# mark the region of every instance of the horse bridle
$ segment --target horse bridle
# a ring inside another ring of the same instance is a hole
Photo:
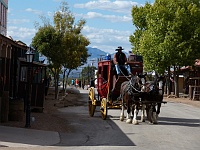
[[[133,87],[131,88],[133,89],[137,92],[139,92],[137,93],[143,92],[139,90],[134,87],[135,83],[133,84],[132,85],[133,80],[132,82],[133,78],[133,75],[129,81],[129,86]],[[139,78],[138,75],[137,78]],[[134,77],[135,77],[135,76],[134,75]],[[138,81],[138,83],[139,83],[139,82]]]
[[[161,90],[162,91],[161,96],[163,94],[163,90],[164,82],[161,78],[161,76],[158,80],[157,78],[155,82],[157,82],[153,85],[155,85],[159,88],[158,89],[159,94]],[[160,82],[162,82],[162,85],[160,85]],[[158,82],[159,85],[157,85]]]
[[[119,66],[119,69],[122,74],[129,82],[128,82],[131,87],[137,92],[139,92],[137,93],[143,92],[139,90],[134,87],[132,83],[131,85],[131,81],[133,77],[133,74],[131,74],[131,79],[130,79],[126,76],[125,75],[120,68]],[[137,78],[139,78],[138,75]],[[135,83],[134,82],[134,84],[135,84]],[[132,91],[132,93],[133,93],[133,92]]]

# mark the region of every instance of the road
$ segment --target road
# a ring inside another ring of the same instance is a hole
[[[71,133],[60,133],[60,142],[55,145],[47,147],[41,147],[19,148],[21,150],[25,149],[50,150],[64,150],[68,149],[85,150],[102,150],[100,149],[113,150],[120,149],[127,150],[131,149],[138,150],[195,150],[200,150],[200,109],[195,107],[183,104],[170,102],[162,105],[161,112],[157,125],[148,124],[148,122],[140,122],[139,125],[127,124],[125,122],[121,122],[119,119],[120,110],[114,109],[108,109],[108,120],[102,120],[100,112],[98,106],[97,108],[94,117],[89,117],[87,104],[88,96],[88,90],[80,90],[83,96],[79,101],[85,101],[85,106],[78,106],[63,108],[59,109],[62,115],[61,117],[66,120],[71,129]],[[18,150],[18,148],[13,149]]]
[[[98,106],[96,110],[94,117],[89,117],[87,105],[83,106],[66,108],[60,109],[61,112],[68,114],[68,119],[74,130],[72,133],[64,133],[60,135],[62,140],[57,146],[89,146],[101,148],[109,146],[108,148],[119,146],[125,146],[124,148],[129,148],[126,146],[130,146],[137,150],[141,150],[145,149],[152,150],[162,150],[166,149],[177,150],[195,150],[200,149],[200,109],[187,105],[176,103],[168,102],[167,104],[163,104],[161,109],[161,113],[159,119],[159,124],[157,125],[148,124],[148,122],[142,122],[138,125],[128,124],[119,120],[120,110],[112,109],[108,109],[108,119],[102,121]],[[88,101],[88,91],[82,90],[81,91],[84,95],[83,100]],[[71,116],[69,120],[69,113]]]

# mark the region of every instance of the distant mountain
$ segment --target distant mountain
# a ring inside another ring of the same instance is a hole
[[[108,54],[108,53],[101,50],[97,48],[94,48],[88,47],[88,54],[92,55],[89,57],[90,59],[95,58],[99,58],[107,56],[105,55]]]
[[[111,56],[112,59],[113,57],[116,52],[115,52],[111,54],[107,52],[101,50],[97,48],[88,47],[88,54],[92,54],[91,55],[88,59],[92,59],[95,58],[93,59],[102,58],[106,58],[104,57],[108,54],[112,55]],[[124,53],[127,55],[128,55],[125,51]]]

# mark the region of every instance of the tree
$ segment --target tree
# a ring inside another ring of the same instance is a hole
[[[54,13],[54,25],[52,25],[47,21],[44,22],[44,25],[39,27],[37,32],[32,41],[32,46],[48,58],[49,62],[49,67],[51,70],[55,80],[55,97],[57,100],[58,96],[58,90],[59,72],[60,74],[63,67],[64,67],[71,71],[71,70],[76,68],[86,61],[88,56],[86,46],[90,45],[89,44],[89,40],[82,35],[81,31],[86,22],[85,20],[79,20],[77,24],[75,24],[75,18],[71,12],[70,12],[66,2],[62,2],[62,4],[60,8],[61,9]]]
[[[130,36],[130,41],[134,47],[133,50],[139,52],[144,58],[144,62],[145,70],[154,70],[159,73],[164,73],[167,68],[174,65],[175,93],[178,97],[178,71],[181,66],[189,65],[193,65],[195,59],[200,57],[200,20],[198,19],[200,16],[200,5],[198,0],[178,0],[180,1],[172,0],[156,0],[154,4],[150,6],[151,5],[147,3],[144,7],[138,8],[134,6],[132,10],[132,15],[134,20],[134,24],[139,27],[134,34]],[[143,18],[139,17],[142,13]],[[136,35],[140,32],[139,36]]]
[[[89,66],[88,64],[88,66],[83,68],[81,72],[82,78],[87,79],[88,85],[89,83],[91,78],[93,78],[94,80],[95,76],[95,70],[98,69],[94,66]]]
[[[133,6],[132,10],[132,14],[133,20],[132,18],[133,24],[136,28],[136,29],[133,34],[134,35],[130,35],[130,41],[133,47],[132,49],[135,54],[139,53],[140,43],[140,38],[145,30],[147,29],[147,23],[146,19],[147,15],[149,12],[151,5],[147,3],[146,4],[144,7]]]
[[[64,50],[65,48],[65,53],[62,54],[64,59],[62,65],[64,68],[63,75],[63,87],[67,88],[64,86],[66,82],[70,73],[73,69],[77,69],[77,68],[85,63],[86,63],[87,59],[89,55],[88,55],[86,46],[90,44],[89,40],[81,34],[81,31],[86,22],[85,20],[79,20],[77,24],[75,24],[75,18],[71,12],[69,10],[66,3],[63,2],[63,4],[60,8],[60,11],[57,11],[54,16],[54,22],[56,30],[62,35],[62,46]]]

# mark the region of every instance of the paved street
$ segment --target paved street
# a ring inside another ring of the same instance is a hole
[[[89,117],[88,112],[87,104],[88,96],[88,90],[80,90],[83,95],[82,100],[86,102],[84,106],[71,107],[63,108],[59,109],[62,115],[58,117],[61,117],[67,120],[68,125],[71,126],[71,133],[58,133],[58,135],[50,133],[44,135],[47,139],[52,138],[53,141],[51,141],[52,145],[48,146],[48,142],[49,141],[45,141],[47,144],[43,144],[39,141],[31,146],[31,141],[27,146],[20,147],[20,143],[24,144],[22,137],[16,141],[16,145],[12,143],[6,148],[2,146],[0,149],[21,149],[35,149],[39,150],[42,149],[46,150],[53,149],[98,149],[96,150],[105,149],[112,150],[120,148],[129,150],[127,149],[133,148],[136,150],[181,150],[196,150],[200,149],[200,141],[199,143],[200,135],[200,109],[195,107],[183,104],[171,102],[162,105],[161,112],[159,119],[159,124],[157,125],[148,124],[148,122],[140,122],[139,125],[127,124],[125,122],[121,122],[119,119],[120,110],[112,109],[108,109],[108,120],[101,120],[101,115],[97,107],[94,117]],[[35,139],[40,138],[36,136]],[[2,137],[0,139],[4,142]],[[20,135],[20,132],[16,133]],[[58,137],[59,141],[56,141]]]

